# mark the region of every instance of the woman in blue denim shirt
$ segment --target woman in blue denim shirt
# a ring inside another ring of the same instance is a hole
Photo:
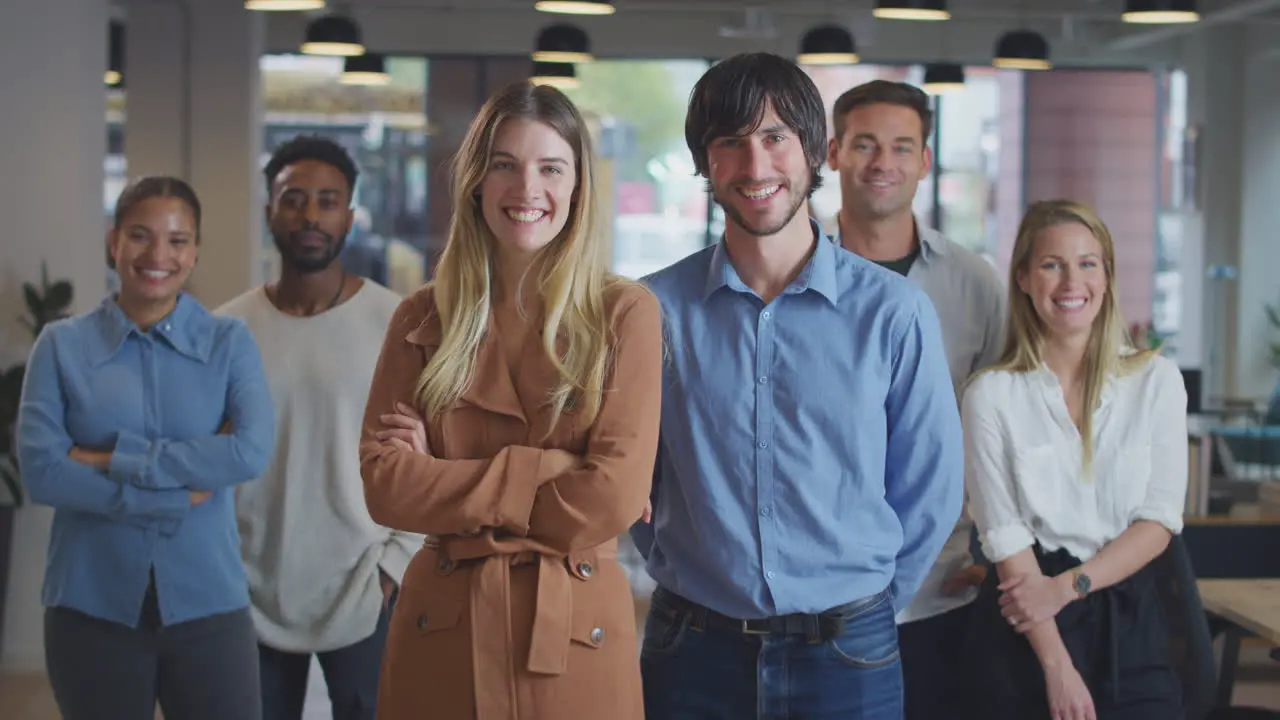
[[[108,239],[111,260],[120,278],[120,291],[89,312],[46,326],[32,349],[20,407],[17,438],[21,473],[32,501],[55,508],[44,586],[46,665],[56,699],[65,720],[152,720],[158,700],[167,720],[254,720],[260,717],[258,658],[233,507],[234,486],[259,476],[274,450],[274,412],[256,344],[241,320],[214,316],[182,290],[199,253],[200,204],[192,188],[175,178],[147,177],[123,190]]]

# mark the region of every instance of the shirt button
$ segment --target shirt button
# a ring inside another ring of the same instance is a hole
[[[759,383],[763,385],[767,383],[767,377],[765,376],[761,376],[758,380]]]
[[[765,507],[760,510],[760,514],[765,517],[770,516],[772,510],[768,507]]]
[[[766,577],[770,579],[774,578],[774,571],[767,571],[766,573]]]
[[[769,320],[771,316],[771,312],[766,310],[761,313],[761,318],[765,320]]]
[[[605,632],[603,628],[597,627],[592,629],[590,636],[591,642],[595,645],[601,645],[605,638]]]
[[[768,447],[768,445],[767,441],[762,440],[758,442],[758,447],[763,449]]]

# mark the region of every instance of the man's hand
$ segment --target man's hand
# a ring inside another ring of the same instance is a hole
[[[68,457],[73,460],[103,470],[108,469],[112,453],[104,451],[91,450],[77,446],[73,446],[68,452]]]
[[[387,610],[392,595],[398,587],[396,583],[386,572],[379,569],[380,583],[382,591],[383,597],[382,607],[384,612]]]
[[[979,587],[985,580],[988,573],[987,567],[983,565],[973,565],[945,579],[941,587],[941,591],[944,596],[951,597],[958,596],[970,587]]]

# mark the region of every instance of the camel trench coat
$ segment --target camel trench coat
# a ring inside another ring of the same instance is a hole
[[[418,407],[412,398],[419,374],[441,342],[442,330],[429,285],[405,300],[392,319],[371,386],[359,447],[368,511],[380,525],[430,536],[407,568],[392,618],[382,668],[378,704],[379,720],[644,720],[633,601],[625,574],[616,558],[616,538],[640,519],[650,491],[659,431],[662,346],[658,300],[642,286],[623,282],[608,289],[606,307],[613,348],[599,416],[586,428],[569,409],[550,433],[549,393],[557,376],[533,327],[516,376],[512,376],[491,316],[487,335],[477,352],[470,388],[447,411],[427,420],[428,455],[395,448],[378,440],[382,414],[395,412],[397,401]]]

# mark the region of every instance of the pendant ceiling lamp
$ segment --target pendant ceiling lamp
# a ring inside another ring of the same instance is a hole
[[[538,0],[535,4],[535,10],[551,13],[588,15],[612,15],[616,10],[612,3],[607,0]]]
[[[107,68],[104,74],[104,84],[110,87],[121,87],[123,82],[125,48],[124,25],[119,21],[113,20],[109,22],[108,39],[108,57]]]
[[[535,62],[532,75],[530,79],[536,85],[547,85],[562,89],[578,88],[579,84],[574,66],[568,63],[550,62]]]
[[[873,14],[876,18],[885,19],[923,21],[935,21],[948,20],[951,16],[946,7],[946,0],[879,0]]]
[[[959,63],[932,63],[925,66],[924,80],[921,87],[925,92],[935,95],[958,91],[964,89],[965,77],[964,68]]]
[[[1016,30],[1005,33],[997,43],[993,65],[998,68],[1005,69],[1034,70],[1047,70],[1051,68],[1048,43],[1040,33],[1028,30]]]
[[[801,48],[797,60],[798,64],[819,65],[853,64],[859,61],[855,41],[851,33],[843,27],[832,25],[826,25],[811,29],[802,37]]]
[[[390,76],[385,69],[385,59],[382,54],[372,53],[367,53],[362,55],[345,58],[343,72],[340,78],[340,83],[348,85],[383,86],[390,83]]]
[[[1125,10],[1122,14],[1122,20],[1128,23],[1151,24],[1171,24],[1196,22],[1200,19],[1195,0],[1128,0],[1125,4]]]
[[[540,31],[535,42],[535,49],[532,55],[533,61],[571,63],[588,62],[592,61],[589,38],[586,32],[577,26],[569,24],[555,24],[547,27]]]
[[[326,5],[325,0],[245,0],[244,6],[247,10],[256,11],[278,12],[301,11],[311,11],[323,9]]]
[[[305,40],[301,47],[301,53],[313,55],[340,56],[357,56],[365,53],[365,48],[361,42],[360,30],[354,21],[342,15],[330,14],[313,20],[307,27]]]

